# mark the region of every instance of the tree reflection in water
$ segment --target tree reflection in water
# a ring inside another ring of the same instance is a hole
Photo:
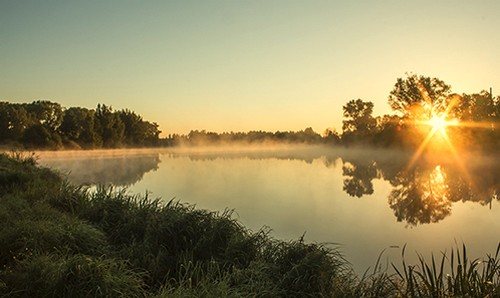
[[[389,196],[388,202],[398,221],[404,221],[411,225],[415,225],[423,223],[432,223],[437,222],[443,219],[451,213],[451,201],[449,197],[449,187],[446,180],[446,175],[439,164],[432,169],[420,167],[416,167],[409,171],[402,171],[390,182],[394,187]]]
[[[343,190],[351,196],[360,198],[364,195],[371,194],[374,192],[372,180],[377,177],[377,169],[374,161],[368,161],[358,160],[358,162],[344,162],[342,169],[343,175],[349,177],[343,180]]]
[[[488,206],[493,200],[500,200],[498,193],[499,186],[498,177],[500,172],[496,162],[487,165],[473,166],[467,169],[467,175],[458,167],[450,163],[443,164],[425,161],[415,165],[408,170],[406,160],[397,161],[385,159],[372,159],[366,160],[344,159],[343,172],[344,178],[344,191],[351,196],[361,197],[373,193],[373,179],[380,178],[391,183],[392,189],[388,197],[388,203],[398,221],[405,222],[410,226],[439,222],[451,214],[453,202],[464,201],[472,201]]]
[[[498,195],[500,170],[499,164],[494,160],[481,157],[471,160],[467,167],[467,175],[455,162],[451,161],[444,156],[434,156],[434,159],[423,159],[408,169],[408,165],[411,158],[411,152],[392,150],[342,150],[338,151],[328,150],[297,150],[293,151],[220,153],[187,155],[192,161],[201,160],[234,159],[244,158],[257,159],[300,160],[310,164],[315,160],[321,161],[327,168],[335,168],[340,161],[342,166],[343,182],[343,190],[350,196],[360,198],[374,193],[373,179],[381,179],[389,182],[392,188],[387,199],[389,206],[393,211],[397,221],[404,222],[411,226],[439,222],[451,214],[453,202],[461,201],[465,202],[470,201],[485,205],[491,204],[493,200],[500,200]],[[173,158],[185,155],[172,154]]]
[[[79,156],[68,158],[44,159],[42,161],[43,165],[57,169],[63,173],[68,175],[69,180],[73,183],[80,185],[95,185],[99,184],[119,186],[129,186],[134,184],[142,179],[145,173],[157,170],[160,162],[160,158],[158,153],[153,153],[149,154],[127,154],[111,156],[98,156],[90,158],[83,156]]]
[[[258,159],[299,160],[309,163],[316,161],[320,162],[328,168],[333,168],[341,164],[344,178],[343,189],[349,196],[360,198],[374,193],[373,179],[381,179],[389,182],[392,188],[387,200],[397,220],[412,226],[439,222],[451,214],[453,202],[475,202],[488,207],[494,201],[500,201],[498,194],[499,187],[500,165],[493,159],[486,161],[472,160],[467,166],[467,175],[454,162],[421,160],[408,170],[408,164],[411,156],[403,152],[393,151],[375,151],[371,150],[359,151],[352,150],[336,152],[329,149],[313,151],[304,149],[293,151],[216,153],[206,154],[168,154],[168,158],[187,157],[194,162],[221,159]],[[142,179],[145,173],[158,169],[160,161],[160,153],[139,153],[107,157],[87,158],[83,157],[46,159],[42,163],[69,173],[70,181],[79,184],[112,184],[118,186],[131,185]]]

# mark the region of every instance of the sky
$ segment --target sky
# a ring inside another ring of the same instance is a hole
[[[387,98],[398,77],[404,77],[407,72],[440,78],[452,86],[453,91],[470,93],[493,87],[493,93],[500,92],[500,1],[296,1],[292,0],[232,1],[134,1],[120,0],[54,1],[0,0],[0,101],[25,102],[44,99],[58,102],[66,107],[75,106],[94,108],[100,102],[117,109],[128,108],[159,124],[163,134],[188,132],[192,129],[204,129],[212,131],[285,130],[298,130],[310,127],[319,132],[331,127],[341,130],[343,104],[350,100],[359,98],[374,102],[376,115],[390,113]]]

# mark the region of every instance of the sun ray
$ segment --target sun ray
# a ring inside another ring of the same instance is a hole
[[[427,146],[427,145],[433,137],[437,130],[436,130],[433,128],[427,135],[423,142],[420,145],[413,156],[412,157],[406,169],[408,170],[412,168],[415,163],[420,157]]]
[[[478,121],[460,121],[460,123],[456,126],[471,128],[479,128],[492,129],[496,129],[498,122]]]
[[[444,139],[455,160],[456,163],[467,181],[472,184],[473,182],[471,176],[470,176],[464,163],[458,152],[451,142],[451,141],[446,133],[442,135]]]
[[[456,119],[447,119],[453,107],[458,103],[459,99],[457,96],[452,96],[450,101],[442,113],[437,113],[429,106],[429,119],[425,120],[415,120],[411,122],[415,125],[431,126],[431,129],[410,160],[406,169],[410,169],[420,157],[435,135],[438,132],[445,141],[449,149],[452,153],[464,174],[468,176],[465,166],[462,164],[456,149],[447,135],[446,128],[450,126],[461,126],[461,123]],[[424,93],[422,95],[427,103],[433,102],[428,95],[429,94]]]

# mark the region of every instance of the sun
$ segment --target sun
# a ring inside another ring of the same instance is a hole
[[[443,116],[434,115],[431,119],[428,120],[426,124],[432,127],[433,132],[438,132],[438,131],[443,134],[446,132],[446,128],[449,126],[453,126],[457,125],[458,120],[448,120]]]
[[[432,118],[428,120],[428,125],[430,125],[434,131],[442,131],[446,128],[447,124],[447,121],[443,118],[445,117],[433,116]]]
[[[449,148],[459,163],[460,163],[458,154],[456,150],[452,144],[450,139],[446,131],[449,126],[462,126],[457,119],[449,119],[448,113],[449,109],[443,113],[441,114],[435,114],[427,120],[416,121],[415,124],[430,127],[425,138],[419,146],[410,161],[407,168],[411,168],[413,165],[432,141],[436,144],[444,145]],[[436,135],[440,136],[436,140]]]

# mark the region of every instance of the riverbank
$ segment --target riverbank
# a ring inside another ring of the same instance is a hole
[[[465,251],[455,252],[454,260],[442,259],[452,276],[446,277],[440,259],[436,265],[422,263],[415,267],[405,266],[391,273],[383,271],[378,267],[363,278],[355,276],[347,262],[335,247],[305,242],[301,239],[285,242],[271,238],[265,230],[254,232],[245,228],[227,211],[215,213],[172,201],[166,204],[148,198],[102,188],[92,192],[77,186],[71,185],[54,172],[37,166],[35,159],[19,155],[13,156],[0,155],[0,218],[4,227],[0,232],[0,295],[5,296],[270,296],[412,296],[447,295],[494,296],[499,294],[499,280],[500,270],[498,255],[478,261],[467,260]]]

